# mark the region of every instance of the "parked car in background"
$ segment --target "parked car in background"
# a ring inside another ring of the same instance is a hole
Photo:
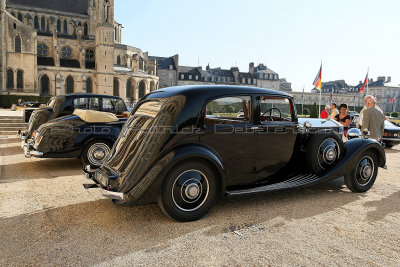
[[[76,94],[64,95],[52,97],[47,104],[48,107],[34,110],[30,109],[25,109],[24,114],[25,121],[29,123],[26,130],[20,133],[23,140],[32,138],[34,131],[38,129],[43,124],[49,121],[63,116],[72,114],[75,109],[83,109],[108,112],[113,113],[118,117],[123,117],[124,113],[128,111],[124,102],[120,97],[106,95],[102,95],[82,93],[78,93]]]
[[[396,125],[388,120],[385,120],[385,126],[383,139],[383,143],[384,143],[386,147],[391,148],[396,145],[400,144],[400,127]]]
[[[34,133],[34,137],[24,145],[25,156],[29,158],[31,156],[43,158],[81,158],[85,166],[89,165],[93,168],[100,166],[108,155],[114,143],[117,139],[123,126],[127,118],[117,118],[115,114],[89,110],[82,110],[76,109],[73,115],[64,116],[53,120],[42,125]]]
[[[100,168],[95,171],[85,167],[85,175],[95,183],[85,185],[86,188],[99,187],[104,195],[113,199],[114,203],[124,205],[137,205],[157,201],[165,214],[178,221],[192,221],[200,218],[206,214],[220,195],[238,195],[268,192],[285,189],[306,187],[344,176],[347,187],[354,192],[364,192],[369,190],[375,182],[379,167],[385,167],[386,160],[384,148],[376,140],[360,138],[343,143],[340,136],[344,127],[331,120],[298,120],[293,97],[287,93],[259,88],[235,86],[182,86],[161,89],[147,95],[138,103],[124,127],[109,156]],[[243,109],[243,117],[236,116]]]

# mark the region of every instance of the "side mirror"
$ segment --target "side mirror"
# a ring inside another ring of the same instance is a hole
[[[366,127],[363,131],[363,135],[366,140],[370,135],[370,132]]]
[[[360,130],[356,128],[352,128],[350,129],[349,129],[347,133],[347,137],[350,141],[350,139],[358,138],[362,136],[362,134]]]

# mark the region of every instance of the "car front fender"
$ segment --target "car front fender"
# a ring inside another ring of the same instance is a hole
[[[357,164],[360,157],[365,151],[371,151],[377,155],[378,161],[378,166],[384,168],[386,163],[386,157],[384,149],[380,143],[372,139],[356,138],[349,141],[345,143],[344,150],[342,157],[336,166],[321,176],[320,180],[328,180],[336,178],[341,177],[351,172]]]
[[[129,192],[125,193],[126,202],[132,204],[143,204],[153,202],[156,200],[160,192],[161,186],[165,176],[175,166],[181,162],[191,159],[200,159],[209,163],[215,170],[220,177],[221,184],[221,188],[220,192],[221,194],[225,192],[226,185],[225,181],[226,179],[224,166],[218,156],[211,150],[205,147],[197,145],[185,145],[174,149],[158,159],[153,165],[153,166],[144,176]]]

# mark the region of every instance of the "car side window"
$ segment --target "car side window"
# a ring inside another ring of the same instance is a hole
[[[103,98],[103,111],[108,112],[114,113],[118,115],[118,114],[122,114],[125,110],[126,112],[126,107],[124,103],[121,99],[105,98]]]
[[[99,98],[90,98],[89,103],[89,108],[90,110],[94,110],[98,111],[100,108],[99,102]]]
[[[293,121],[293,112],[291,102],[289,99],[280,97],[260,96],[260,119],[261,123],[268,123],[272,121]]]
[[[233,97],[225,97],[216,99],[209,102],[206,106],[204,117],[204,122],[205,126],[212,126],[222,124],[228,124],[249,123],[251,120],[251,96],[235,96]]]
[[[88,98],[76,98],[75,100],[74,98],[73,106],[74,104],[74,109],[86,109],[84,110],[88,109]]]

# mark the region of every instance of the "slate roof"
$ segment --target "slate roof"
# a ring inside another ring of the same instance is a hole
[[[207,72],[211,73],[209,74],[215,77],[227,77],[234,78],[233,72],[231,70],[227,70],[219,68],[214,68],[216,69],[209,69]]]
[[[52,10],[61,12],[65,12],[79,14],[88,15],[88,0],[7,0],[7,5],[12,5],[10,6],[16,5],[37,8]]]
[[[176,70],[176,66],[173,58],[171,57],[165,57],[149,56],[150,61],[151,60],[155,60],[157,61],[157,65],[158,69],[160,69],[169,70],[169,66],[171,65],[173,66],[173,70]]]
[[[350,86],[342,80],[343,81],[337,80],[339,81],[335,81],[323,82],[322,85],[321,89],[324,91],[325,90],[329,92],[335,92],[335,90],[339,90],[346,89],[344,90],[350,89]]]

